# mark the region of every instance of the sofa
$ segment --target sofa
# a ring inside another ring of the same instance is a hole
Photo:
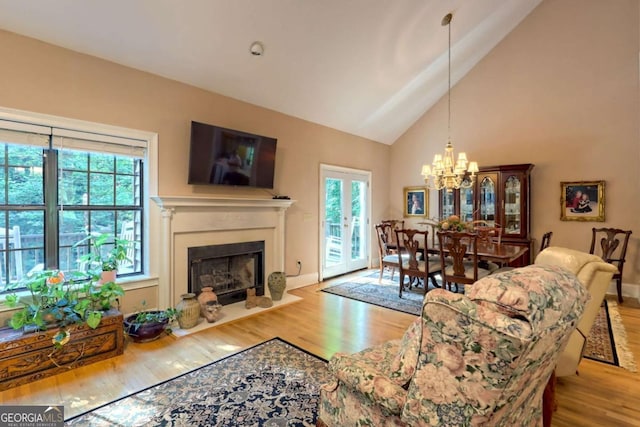
[[[555,375],[559,377],[572,375],[576,374],[583,352],[585,344],[613,276],[617,272],[617,268],[613,265],[605,262],[598,256],[570,249],[558,247],[548,247],[536,257],[534,264],[542,266],[560,266],[575,274],[580,282],[591,295],[591,299],[585,308],[584,312],[578,323],[576,330],[572,333],[567,345],[563,352],[561,353],[556,366]]]
[[[589,298],[588,292],[574,274],[559,266],[534,265],[483,278],[468,288],[465,296],[438,288],[426,294],[421,315],[411,325],[400,340],[390,341],[354,354],[335,353],[328,364],[334,379],[321,387],[318,420],[318,426],[460,426],[464,425],[525,426],[542,425],[542,394],[553,370],[558,356],[575,328]]]

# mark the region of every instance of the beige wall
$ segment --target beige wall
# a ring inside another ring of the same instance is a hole
[[[318,272],[318,247],[319,163],[325,163],[373,171],[373,219],[380,219],[387,211],[389,147],[384,145],[202,90],[180,83],[0,30],[0,57],[4,58],[0,73],[0,106],[155,132],[159,134],[159,194],[164,195],[203,195],[218,193],[248,197],[272,197],[265,190],[191,186],[187,184],[190,121],[195,120],[270,136],[278,138],[275,192],[289,196],[298,201],[287,212],[286,245],[286,270],[291,273],[296,271],[296,259],[302,260],[302,274]]]
[[[640,207],[639,72],[639,13],[637,0],[545,0],[486,57],[454,87],[452,94],[452,140],[457,152],[465,149],[469,157],[482,165],[535,163],[532,178],[532,237],[539,239],[546,230],[554,231],[552,244],[588,251],[592,227],[608,226],[634,230],[625,270],[625,282],[640,283]],[[390,195],[395,215],[400,215],[402,186],[421,184],[420,163],[431,161],[435,152],[442,152],[446,139],[446,97],[429,111],[392,146]],[[564,222],[559,220],[560,181],[606,180],[606,223]],[[431,215],[437,216],[437,200],[432,196]]]

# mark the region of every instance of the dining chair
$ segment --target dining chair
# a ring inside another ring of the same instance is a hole
[[[397,237],[394,231],[404,228],[405,221],[397,219],[389,219],[385,220],[381,220],[380,224],[386,224],[391,227],[384,230],[387,234],[387,243],[390,249],[397,252],[399,246],[397,241]]]
[[[479,267],[478,262],[478,235],[475,233],[463,232],[438,232],[438,237],[441,260],[441,272],[443,279],[443,289],[445,286],[451,291],[451,285],[455,283],[457,291],[458,284],[466,285],[475,283],[480,278],[482,278],[490,274],[489,270]]]
[[[599,255],[605,262],[610,263],[617,267],[618,272],[613,275],[613,280],[616,280],[617,294],[618,302],[623,303],[622,292],[622,277],[628,243],[632,231],[613,228],[592,228],[592,239],[589,253]],[[596,242],[599,241],[599,251],[596,250]]]
[[[421,231],[413,229],[396,230],[397,241],[401,244],[408,259],[404,259],[399,268],[400,275],[399,282],[399,297],[402,298],[405,277],[409,277],[409,290],[414,280],[422,280],[426,294],[428,291],[428,280],[430,279],[433,287],[440,287],[437,282],[434,275],[441,273],[441,262],[431,257],[427,256],[427,241],[428,231]]]
[[[396,237],[391,224],[386,223],[375,224],[376,233],[378,242],[380,263],[380,273],[379,280],[381,282],[385,267],[391,271],[391,279],[393,280],[395,269],[400,267],[400,259],[408,259],[408,255],[399,253],[397,243],[394,248],[389,243],[391,234]]]
[[[550,243],[553,232],[549,231],[549,232],[544,233],[541,240],[541,244],[539,252],[541,252],[545,249],[550,246]]]

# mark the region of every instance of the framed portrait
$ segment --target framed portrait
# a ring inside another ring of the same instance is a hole
[[[404,217],[426,217],[428,214],[428,189],[425,187],[404,187]]]
[[[605,181],[581,181],[579,182],[561,182],[561,220],[566,221],[590,221],[603,222],[605,219],[605,195],[604,193]]]

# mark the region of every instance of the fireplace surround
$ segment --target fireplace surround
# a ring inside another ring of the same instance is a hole
[[[263,281],[272,271],[284,271],[285,212],[296,201],[282,199],[234,198],[226,196],[195,197],[191,196],[158,196],[152,198],[159,208],[160,226],[160,243],[157,249],[160,262],[158,297],[158,306],[162,308],[173,306],[180,301],[180,295],[188,292],[189,271],[188,260],[188,248],[211,245],[221,245],[254,241],[264,241]]]

